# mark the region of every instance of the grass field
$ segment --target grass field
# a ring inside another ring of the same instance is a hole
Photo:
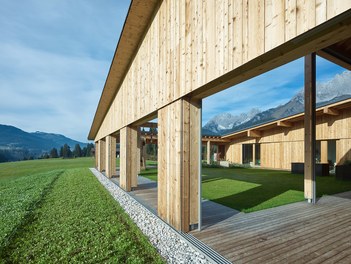
[[[269,170],[246,168],[202,168],[202,197],[235,209],[245,212],[251,212],[305,200],[304,199],[303,187],[303,175],[292,174],[286,171]],[[322,177],[317,177],[316,181],[317,189],[317,197],[327,194],[334,194],[351,190],[351,181],[337,181],[334,176]],[[140,174],[152,180],[157,180],[157,169],[148,169]]]
[[[93,158],[84,158],[66,160],[58,159],[42,160],[8,163],[0,164],[0,262],[5,263],[74,263],[81,262],[100,263],[104,262],[123,263],[162,263],[163,261],[152,246],[121,208],[91,173],[87,168],[93,166]]]

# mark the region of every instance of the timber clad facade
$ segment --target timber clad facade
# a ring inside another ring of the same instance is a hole
[[[299,114],[282,120],[278,120],[264,125],[253,128],[259,136],[254,137],[250,137],[247,130],[222,137],[232,141],[226,145],[226,155],[225,159],[231,162],[240,164],[244,163],[243,152],[243,145],[248,144],[253,148],[254,144],[260,145],[260,153],[254,153],[260,156],[259,164],[253,164],[258,165],[264,168],[285,169],[291,169],[291,162],[304,162],[304,127],[303,114]],[[347,160],[351,160],[351,99],[328,106],[317,109],[316,128],[316,137],[317,143],[318,161],[322,163],[328,163],[329,160],[337,164],[342,164]],[[252,156],[250,161],[254,162]]]
[[[110,136],[119,138],[121,146],[120,183],[123,188],[128,191],[136,184],[136,175],[139,169],[140,149],[138,142],[138,126],[158,116],[159,136],[159,149],[158,172],[159,186],[158,195],[159,202],[158,211],[160,216],[178,229],[188,231],[190,225],[200,223],[199,206],[200,202],[199,195],[200,157],[201,99],[305,55],[316,52],[351,37],[351,1],[327,0],[287,0],[283,1],[263,0],[222,0],[218,1],[188,0],[148,0],[133,0],[122,32],[88,137],[96,142],[97,167],[100,171],[105,170],[110,177],[114,168],[105,168],[113,164],[112,155],[106,155],[106,151],[112,151]],[[262,154],[272,151],[262,144],[278,137],[285,133],[279,130],[271,134],[263,134],[261,149]],[[290,138],[296,135],[289,144],[299,147],[303,133],[298,129],[291,132]],[[235,144],[227,147],[228,158],[235,148]],[[273,148],[280,152],[288,150],[279,144]],[[261,136],[253,131],[248,131],[251,137]],[[274,164],[274,166],[286,166],[286,164]],[[300,128],[302,123],[295,123]]]

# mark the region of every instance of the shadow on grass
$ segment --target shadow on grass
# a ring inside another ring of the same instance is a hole
[[[202,187],[202,196],[212,201],[243,212],[251,212],[274,207],[304,200],[304,176],[300,174],[292,174],[288,171],[240,168],[203,168]],[[316,182],[317,188],[317,197],[344,192],[351,190],[351,181],[337,181],[334,176],[317,176]],[[157,181],[157,169],[149,169],[140,174]]]
[[[251,212],[305,200],[304,199],[304,179],[303,175],[293,174],[287,171],[281,171],[257,169],[212,169],[203,169],[205,176],[203,176],[203,196],[213,201],[244,212]],[[334,176],[317,176],[316,182],[317,188],[317,197],[344,192],[351,190],[351,182],[345,181],[337,181]]]

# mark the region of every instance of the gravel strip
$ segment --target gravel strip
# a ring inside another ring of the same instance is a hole
[[[169,263],[212,263],[214,262],[190,244],[187,240],[183,239],[177,231],[172,228],[158,217],[152,213],[123,190],[95,169],[90,169],[100,182],[111,194],[115,200],[119,202],[120,205],[148,238],[151,243],[158,251],[163,258]]]

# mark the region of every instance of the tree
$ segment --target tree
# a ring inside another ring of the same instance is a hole
[[[90,143],[88,143],[86,149],[87,147],[86,153],[86,157],[91,157],[92,155],[92,151],[94,148],[94,144]]]
[[[87,157],[87,147],[83,147],[82,151],[82,155],[80,156],[84,157]]]
[[[56,148],[52,148],[50,152],[50,158],[58,158],[58,152]]]
[[[61,146],[59,153],[59,157],[63,157],[63,146]]]
[[[72,155],[72,153],[69,146],[66,144],[64,144],[62,151],[62,157],[65,158],[70,158]]]
[[[81,157],[82,155],[82,150],[79,144],[76,144],[74,149],[73,152],[73,156],[76,157]]]

